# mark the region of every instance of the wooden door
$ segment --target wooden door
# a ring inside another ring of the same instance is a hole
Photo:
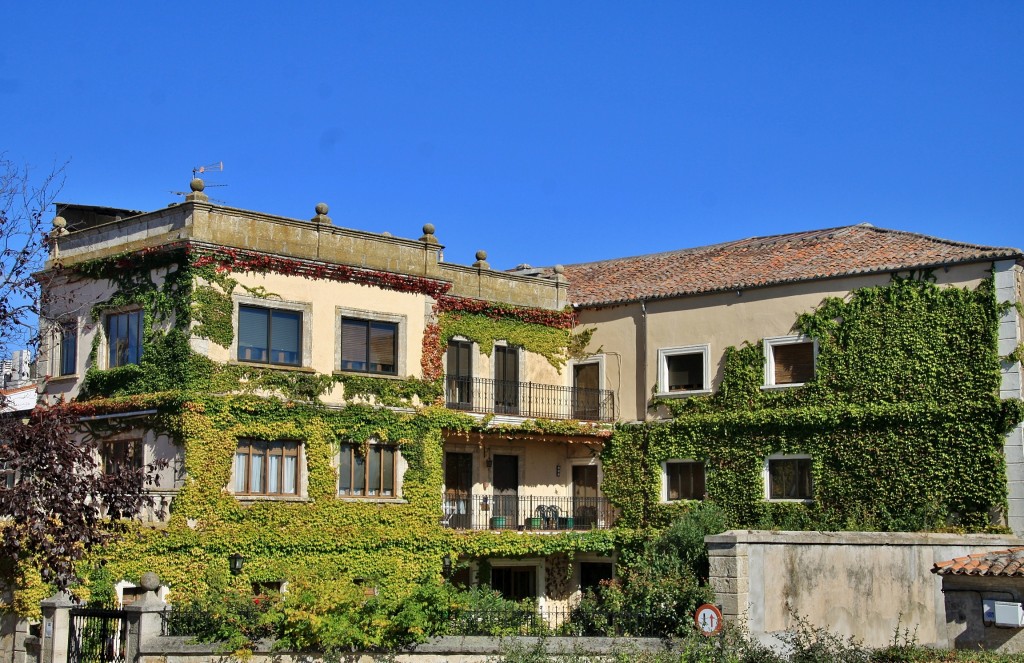
[[[458,529],[471,529],[473,521],[473,507],[471,499],[472,483],[472,465],[473,455],[469,453],[463,453],[447,452],[445,462],[445,477],[444,512],[450,527]]]
[[[590,364],[574,365],[573,370],[573,418],[583,420],[600,420],[600,393],[599,389],[600,367],[598,363],[588,363]]]
[[[494,506],[492,515],[506,518],[504,528],[515,529],[519,523],[518,497],[519,477],[518,456],[496,454],[492,458],[493,470]]]
[[[501,414],[519,415],[519,378],[518,369],[519,365],[518,350],[515,346],[496,346],[494,354],[495,398],[495,412]]]
[[[576,465],[572,467],[573,491],[573,510],[575,521],[575,527],[586,529],[596,527],[598,523],[599,505],[597,469],[597,465]]]

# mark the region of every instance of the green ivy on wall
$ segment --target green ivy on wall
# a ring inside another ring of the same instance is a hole
[[[651,402],[672,412],[672,420],[618,428],[604,451],[605,493],[622,507],[626,522],[634,526],[660,523],[674,507],[659,504],[660,462],[691,457],[706,462],[706,494],[725,508],[739,527],[809,529],[913,530],[960,527],[981,531],[991,524],[991,514],[1006,508],[1005,462],[1002,453],[1003,436],[1024,417],[1021,402],[998,399],[999,373],[996,332],[999,313],[990,279],[974,289],[937,286],[924,280],[896,279],[888,285],[857,290],[847,299],[831,298],[797,320],[794,329],[817,340],[818,354],[815,379],[802,388],[763,390],[764,355],[761,343],[726,350],[721,388],[711,396]],[[812,504],[767,502],[764,498],[764,458],[775,453],[811,454],[815,498]]]

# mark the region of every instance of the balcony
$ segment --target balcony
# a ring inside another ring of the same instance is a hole
[[[446,376],[446,404],[448,408],[486,414],[490,413],[528,418],[562,419],[609,422],[615,419],[614,393],[610,390],[559,386],[528,382],[506,381],[481,378]]]
[[[443,524],[453,529],[472,530],[573,531],[611,528],[617,516],[617,510],[604,497],[528,496],[509,495],[453,497],[449,495],[444,500]]]

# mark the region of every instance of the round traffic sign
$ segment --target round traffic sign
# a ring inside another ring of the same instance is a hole
[[[702,634],[710,636],[720,632],[722,625],[722,615],[719,609],[715,605],[709,604],[703,604],[696,611],[694,617],[695,624],[697,628]]]

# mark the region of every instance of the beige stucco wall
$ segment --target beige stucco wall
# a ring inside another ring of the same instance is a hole
[[[795,627],[796,615],[840,635],[853,636],[874,648],[890,643],[896,628],[909,628],[922,645],[949,647],[945,606],[939,578],[930,572],[934,563],[982,551],[1004,549],[1024,542],[1013,535],[969,535],[910,533],[728,531],[721,535],[705,537],[711,561],[711,585],[728,621],[745,620],[752,636],[765,640],[774,640],[771,634]]]
[[[1024,653],[1024,628],[1016,628],[997,626],[992,621],[986,622],[984,618],[983,599],[1024,604],[1024,578],[953,576],[944,576],[941,580],[944,599],[946,638],[952,648],[974,650],[982,649],[1007,653]]]
[[[421,377],[422,339],[430,304],[428,297],[417,293],[406,293],[368,286],[332,281],[316,281],[297,276],[269,273],[265,274],[233,274],[239,284],[233,292],[233,326],[237,332],[238,307],[240,303],[271,307],[284,303],[301,306],[303,313],[303,368],[328,375],[340,369],[338,326],[339,308],[343,308],[346,315],[371,319],[380,314],[399,317],[398,378]],[[237,361],[237,334],[231,347],[226,348],[204,339],[195,340],[192,347],[215,361],[227,363],[251,364]],[[247,294],[244,288],[261,288],[272,295],[265,298],[253,297]],[[338,386],[323,399],[328,402],[339,402],[344,391]]]
[[[524,497],[532,496],[545,497],[572,497],[572,465],[595,465],[598,469],[598,488],[600,496],[600,487],[603,477],[597,454],[597,446],[574,442],[519,440],[506,440],[488,441],[482,446],[473,442],[461,442],[456,439],[445,442],[444,452],[473,453],[473,481],[472,496],[493,496],[492,469],[485,463],[495,454],[514,455],[519,457],[519,496]]]
[[[627,421],[642,419],[658,375],[658,348],[708,345],[712,388],[716,389],[721,382],[725,347],[740,346],[745,342],[755,343],[764,338],[794,334],[792,327],[801,313],[812,311],[827,297],[843,297],[858,288],[889,283],[892,277],[887,273],[816,281],[729,292],[660,300],[580,311],[580,327],[597,327],[591,344],[591,348],[601,348],[607,356],[605,363],[605,388],[616,388],[620,406],[620,419]],[[990,274],[991,263],[952,267],[948,272],[940,269],[934,273],[938,284],[975,287]],[[646,327],[646,350],[642,346]]]

